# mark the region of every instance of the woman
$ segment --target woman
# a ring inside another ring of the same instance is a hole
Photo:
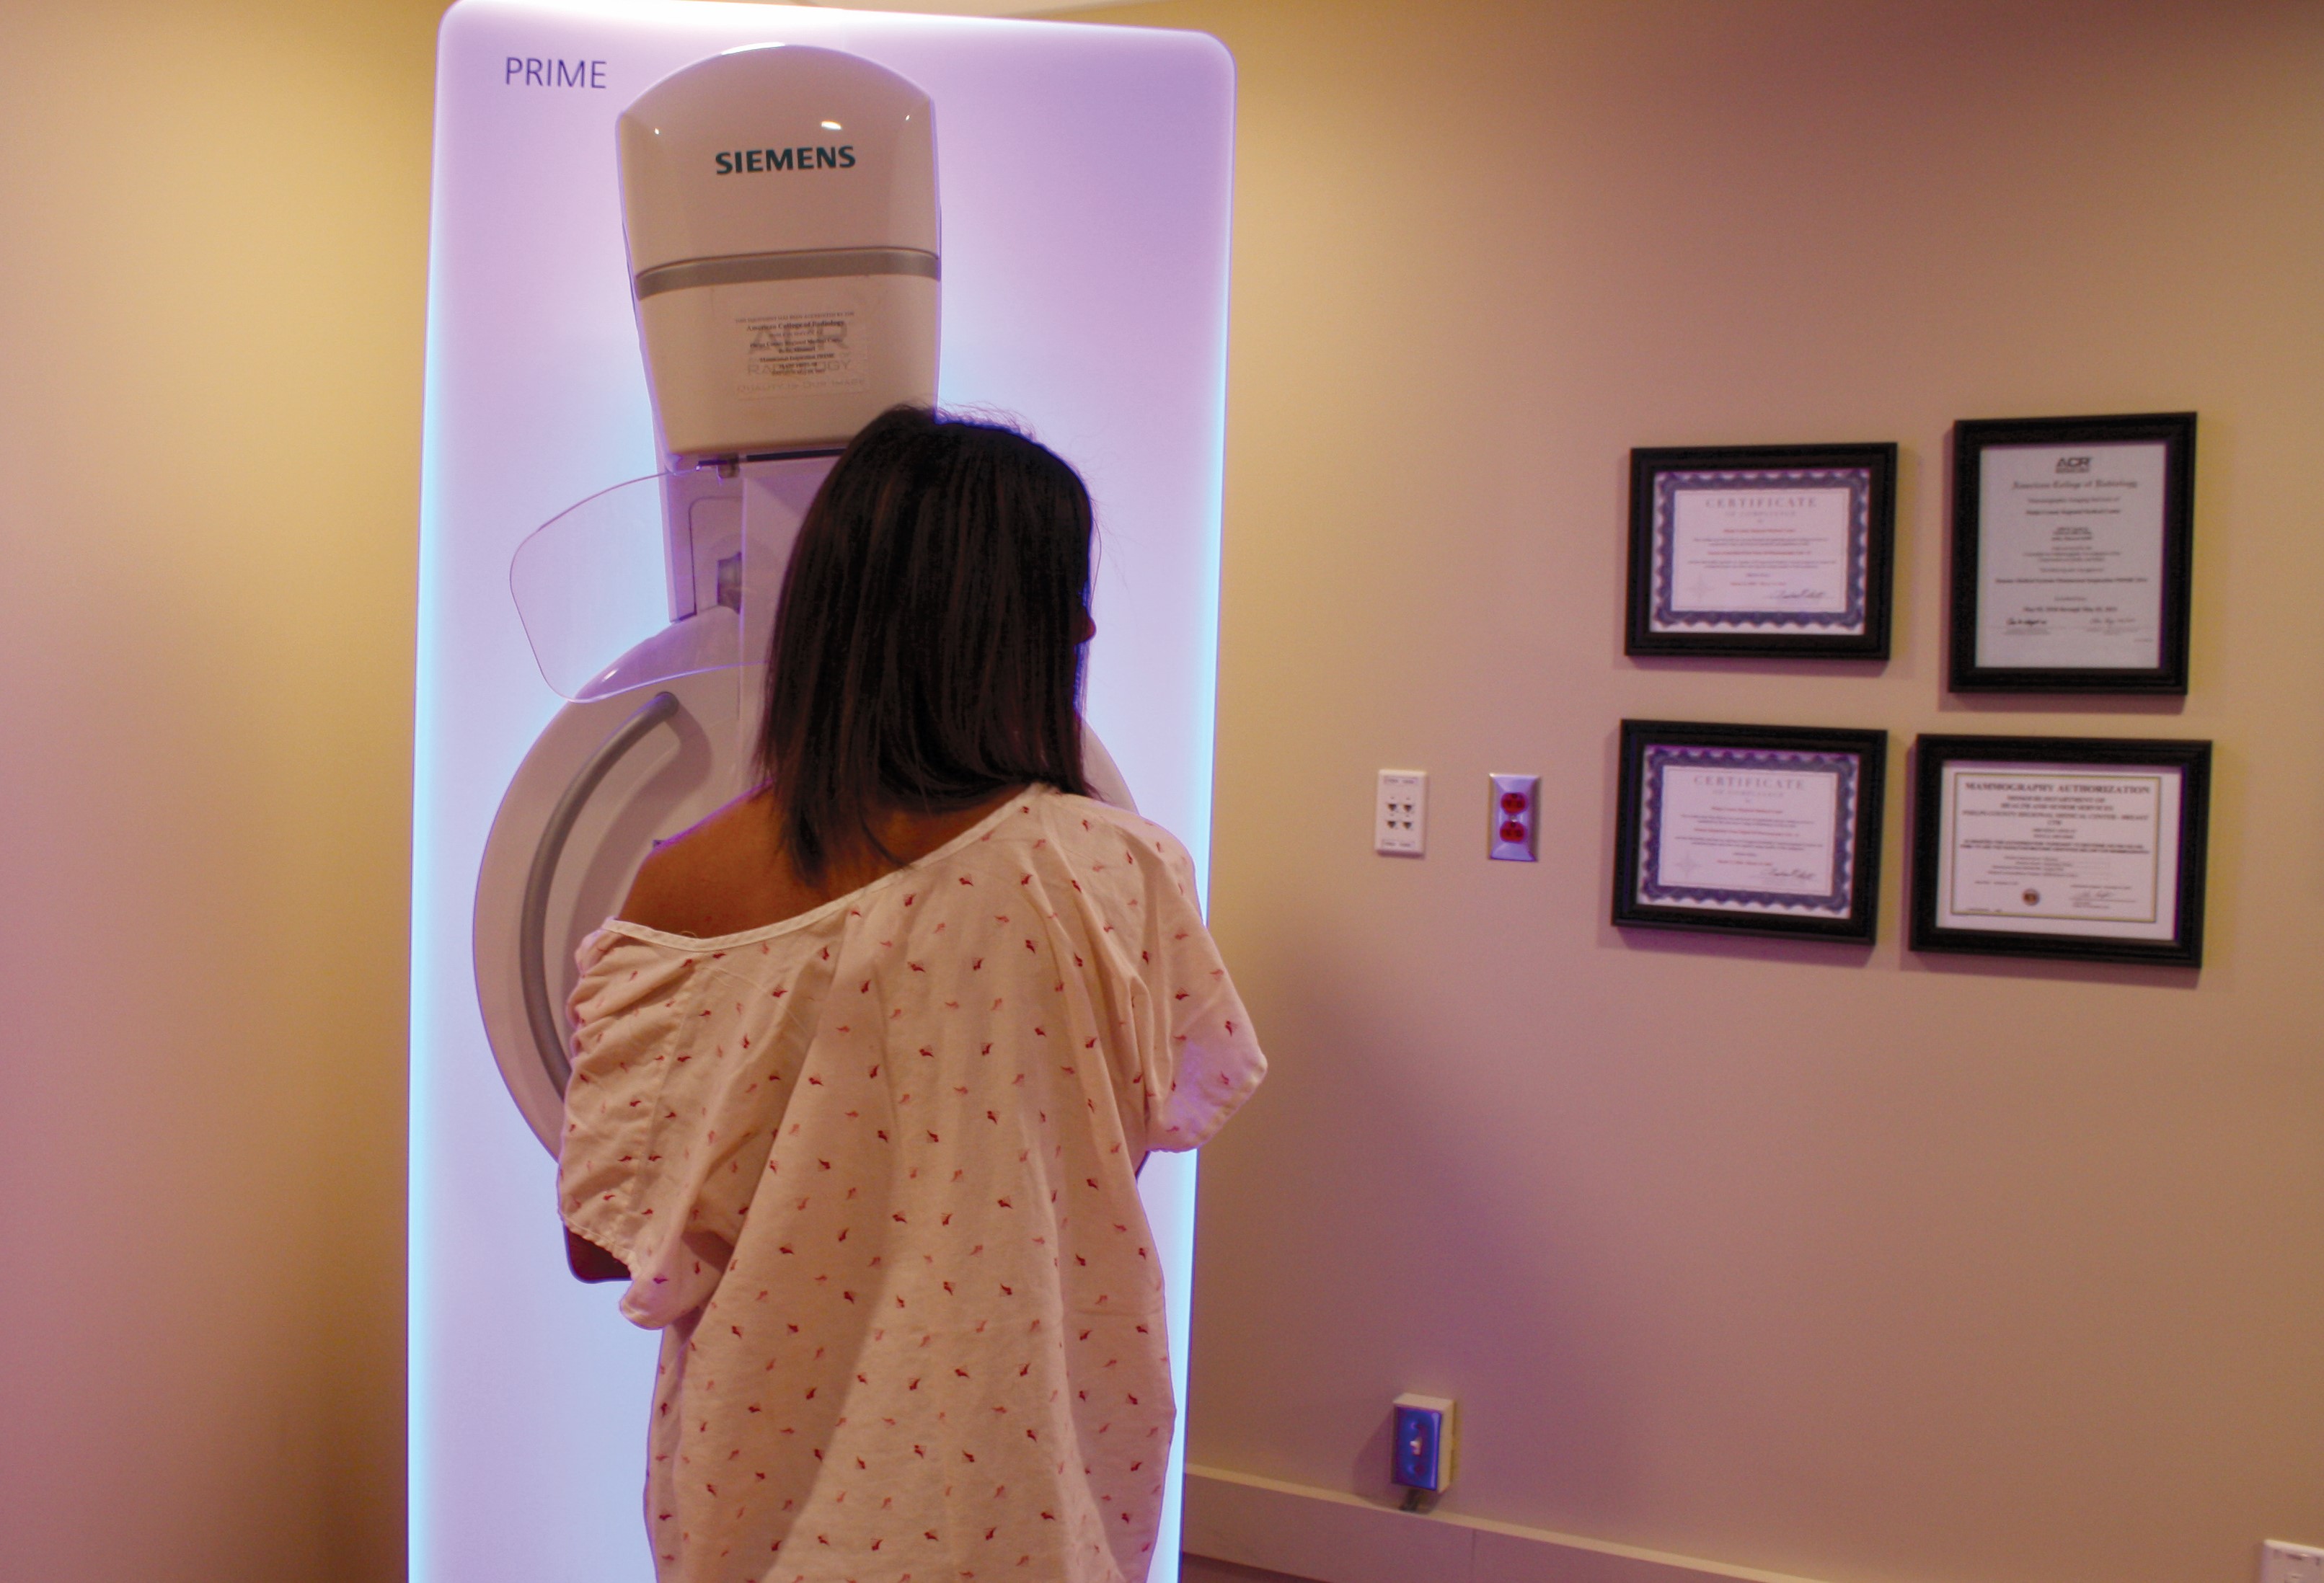
[[[1077,709],[1091,566],[1092,508],[1080,479],[1055,455],[1011,430],[899,408],[864,428],[835,466],[804,522],[777,612],[760,759],[765,785],[651,854],[621,913],[582,946],[559,1195],[577,1275],[628,1279],[622,1312],[665,1333],[650,1434],[646,1519],[662,1579],[861,1583],[1003,1577],[1066,1583],[1139,1583],[1150,1561],[1174,1420],[1159,1268],[1134,1183],[1147,1150],[1201,1144],[1258,1085],[1265,1062],[1196,908],[1190,860],[1167,832],[1087,795]]]

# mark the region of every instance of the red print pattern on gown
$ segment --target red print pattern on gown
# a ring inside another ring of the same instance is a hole
[[[622,1259],[632,1274],[622,1311],[664,1334],[650,1432],[646,1521],[663,1583],[959,1583],[970,1579],[1141,1583],[1150,1561],[1174,1422],[1160,1274],[1133,1175],[1148,1148],[1191,1149],[1209,1137],[1260,1081],[1265,1061],[1197,909],[1188,855],[1157,825],[1088,799],[1042,790],[1021,796],[935,854],[806,916],[744,934],[699,940],[611,921],[583,944],[558,1193],[567,1225]]]

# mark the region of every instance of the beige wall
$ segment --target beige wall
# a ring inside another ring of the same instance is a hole
[[[7,1094],[0,1174],[0,1577],[48,1583],[161,1579],[386,1579],[402,1575],[402,1168],[411,619],[433,28],[440,1],[115,3],[0,9],[0,1078]]]
[[[1864,4],[1859,0],[1558,0],[1529,5],[1188,1],[1102,18],[1210,28],[1235,51],[1242,85],[1214,916],[1277,1071],[1204,1162],[1190,1447],[1194,1461],[1335,1489],[1381,1492],[1387,1401],[1408,1388],[1462,1399],[1466,1469],[1447,1509],[1819,1578],[1923,1583],[2246,1583],[2264,1534],[2324,1543],[2324,7],[2312,4]],[[1948,698],[1941,682],[1944,434],[1955,418],[2181,409],[2201,412],[2192,694],[2182,706],[2023,707]],[[1900,950],[1904,746],[1916,732],[1986,730],[2215,738],[2209,966],[2184,973],[1921,958]],[[1895,736],[1881,943],[1872,953],[1619,934],[1606,925],[1615,723],[1627,715],[1886,727]],[[1632,445],[1843,440],[1902,442],[1897,657],[1886,667],[1628,662],[1619,651],[1626,452]],[[1536,868],[1483,861],[1483,776],[1538,770],[1555,829]],[[1385,765],[1433,772],[1432,851],[1417,864],[1370,854],[1370,779]]]

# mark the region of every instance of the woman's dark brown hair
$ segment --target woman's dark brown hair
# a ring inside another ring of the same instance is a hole
[[[1085,796],[1078,712],[1093,520],[1087,490],[1071,466],[1011,428],[899,406],[873,419],[844,449],[807,513],[781,589],[770,644],[769,691],[758,751],[788,857],[802,879],[820,883],[835,860],[883,852],[870,823],[880,810],[937,813],[970,806],[1005,788],[1035,781]]]

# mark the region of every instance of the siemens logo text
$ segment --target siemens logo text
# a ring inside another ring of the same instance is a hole
[[[721,152],[715,155],[716,174],[752,173],[781,170],[853,168],[857,163],[853,144],[835,147],[813,147],[807,146]]]

